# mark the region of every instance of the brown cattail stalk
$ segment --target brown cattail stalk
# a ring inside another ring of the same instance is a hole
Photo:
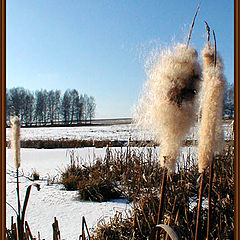
[[[196,224],[195,236],[195,240],[198,240],[200,235],[201,223],[201,217],[200,219],[202,204],[202,198],[203,188],[203,184],[205,172],[203,171],[201,174],[201,179],[199,192],[198,203],[197,215]]]
[[[162,183],[161,188],[159,201],[159,205],[157,219],[156,224],[158,225],[162,219],[163,218],[164,206],[164,199],[166,186],[166,182],[167,178],[166,180],[167,175],[166,171],[167,171],[165,167],[163,170],[163,173],[162,180],[161,185]],[[158,228],[156,231],[155,239],[157,240],[159,239]]]
[[[199,11],[201,2],[198,4],[198,6],[194,16],[191,26],[190,31],[186,45],[186,47],[187,49],[191,38],[191,36],[195,22],[197,15]]]
[[[210,165],[209,178],[209,184],[208,199],[208,214],[207,229],[207,240],[211,239],[210,238],[211,222],[212,208],[211,199],[212,185],[213,169],[213,161]]]
[[[15,116],[11,118],[12,130],[11,146],[13,153],[13,157],[16,169],[18,169],[20,166],[20,122],[18,117],[16,116]]]
[[[17,223],[17,239],[22,239],[23,237],[23,223],[21,220],[20,213],[21,209],[19,189],[19,174],[18,170],[20,166],[20,122],[18,117],[16,116],[15,116],[11,118],[12,130],[11,146],[13,153],[13,159],[15,164],[16,170],[17,188],[16,187],[17,195],[18,208]]]
[[[193,125],[196,119],[197,100],[195,96],[198,90],[198,86],[201,75],[198,60],[198,55],[195,49],[190,47],[186,48],[186,44],[178,44],[172,48],[162,52],[158,60],[148,73],[148,80],[138,106],[135,113],[135,118],[138,126],[145,128],[151,131],[154,136],[156,141],[161,145],[161,152],[160,161],[162,167],[166,167],[169,173],[173,172],[175,168],[176,159],[178,156],[180,147],[185,136]]]
[[[225,87],[225,79],[223,75],[223,66],[221,58],[217,54],[216,58],[215,57],[215,51],[213,46],[208,42],[203,50],[202,54],[203,60],[203,75],[204,81],[203,81],[201,101],[202,117],[199,129],[198,164],[200,174],[207,168],[210,163],[212,159],[213,153],[221,152],[223,145],[222,117],[223,100],[223,96]],[[215,59],[216,59],[216,66],[215,63]]]

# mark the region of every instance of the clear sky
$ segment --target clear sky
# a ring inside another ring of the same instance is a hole
[[[34,91],[38,89],[54,90],[58,89],[63,92],[69,88],[95,97],[97,106],[96,113],[96,118],[131,117],[133,107],[136,103],[143,84],[146,80],[144,69],[144,62],[152,49],[169,46],[178,42],[185,43],[191,23],[199,1],[187,0],[20,0],[7,0],[7,88],[22,87]],[[225,76],[231,84],[234,80],[234,0],[202,0],[200,10],[196,20],[190,44],[200,53],[206,41],[206,33],[204,19],[215,32],[217,40],[217,48],[225,63]]]

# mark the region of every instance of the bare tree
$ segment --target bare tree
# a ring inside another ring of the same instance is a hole
[[[233,118],[234,116],[234,84],[228,84],[226,87],[225,93],[224,96],[224,110],[223,112],[224,116],[229,116],[227,117]]]
[[[76,115],[77,122],[81,122],[84,118],[84,97],[81,95],[80,94],[79,100],[77,104]]]
[[[47,118],[47,91],[45,90],[39,90],[41,91],[36,91],[35,96],[36,99],[35,110],[34,114],[36,122],[42,124],[46,124]]]
[[[22,98],[23,102],[22,117],[22,122],[26,124],[24,125],[31,125],[33,119],[34,107],[34,101],[35,101],[33,93],[28,90],[26,90],[25,90],[23,95],[22,93],[23,100]]]
[[[71,123],[75,120],[77,120],[76,115],[79,102],[79,95],[77,90],[75,89],[74,89],[70,91],[71,99]]]
[[[88,104],[89,98],[86,93],[85,95],[84,93],[83,100],[83,119],[86,125],[87,122],[88,116]]]
[[[21,119],[22,102],[22,88],[13,88],[9,90],[9,105],[11,114],[17,116]]]
[[[68,90],[70,89],[66,90],[64,94],[62,99],[61,110],[62,114],[62,118],[64,122],[65,123],[69,123],[71,110],[70,108],[71,106],[71,99],[70,90]]]
[[[56,90],[55,93],[55,105],[54,118],[55,122],[60,120],[61,110],[61,92],[60,90]]]
[[[48,108],[48,113],[47,111],[48,118],[52,125],[54,122],[54,114],[56,107],[56,105],[55,94],[53,90],[49,91],[48,94],[47,102]]]
[[[88,99],[87,106],[87,110],[88,114],[87,114],[90,121],[90,125],[93,117],[94,118],[95,117],[95,113],[96,105],[94,97],[90,96]]]

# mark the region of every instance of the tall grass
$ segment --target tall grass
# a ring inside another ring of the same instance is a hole
[[[147,191],[152,188],[153,189],[158,188],[161,181],[162,171],[158,162],[157,148],[144,148],[136,149],[138,148],[125,147],[127,148],[122,148],[118,151],[107,147],[105,157],[96,159],[93,163],[87,166],[78,160],[74,154],[70,155],[70,164],[62,173],[62,178],[61,182],[67,190],[79,190],[79,198],[84,200],[103,201],[119,197],[126,198],[130,201],[138,199],[144,189]]]
[[[121,213],[117,212],[108,222],[104,221],[99,223],[92,235],[93,240],[136,239],[141,240],[150,239],[154,239],[156,230],[157,214],[159,203],[159,197],[160,191],[158,186],[153,184],[161,179],[161,173],[152,178],[152,184],[143,184],[145,181],[141,179],[136,180],[134,185],[141,185],[140,190],[136,196],[134,202],[132,209],[126,212]],[[166,186],[164,206],[163,223],[170,226],[177,234],[179,239],[194,239],[195,228],[196,224],[197,206],[198,190],[200,181],[196,159],[192,159],[189,154],[185,159],[183,165],[177,167],[178,171],[173,175],[169,176],[172,180],[166,182]],[[234,191],[233,168],[234,155],[232,146],[227,146],[220,156],[215,157],[214,173],[212,191],[212,201],[214,205],[212,215],[210,239],[233,239],[234,221],[234,212],[233,208],[234,200]],[[207,220],[208,210],[206,204],[208,196],[209,178],[207,173],[203,187],[203,200],[201,232],[201,239],[206,239],[207,230]],[[145,163],[144,168],[148,170],[148,164],[156,158],[149,155],[143,155],[140,166]],[[160,231],[161,239],[167,239],[166,233]],[[127,181],[130,188],[131,181]],[[139,174],[141,177],[141,170]],[[205,171],[208,173],[208,169]]]

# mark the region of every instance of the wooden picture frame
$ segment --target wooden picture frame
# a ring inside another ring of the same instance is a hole
[[[6,105],[6,41],[6,0],[1,0],[1,5],[0,9],[1,15],[1,65],[1,84],[0,109],[1,115],[0,133],[1,141],[0,174],[1,178],[0,183],[0,196],[1,230],[1,239],[6,239],[5,225],[6,215],[6,127]],[[234,18],[235,30],[234,43],[235,51],[234,62],[234,66],[235,102],[235,114],[234,118],[235,126],[235,143],[234,147],[235,151],[235,163],[234,167],[235,171],[235,203],[234,207],[235,231],[234,239],[240,239],[240,235],[239,231],[240,227],[239,217],[240,213],[239,204],[240,193],[239,189],[240,187],[239,158],[239,101],[240,103],[239,89],[240,85],[239,84],[239,0],[234,0]]]

